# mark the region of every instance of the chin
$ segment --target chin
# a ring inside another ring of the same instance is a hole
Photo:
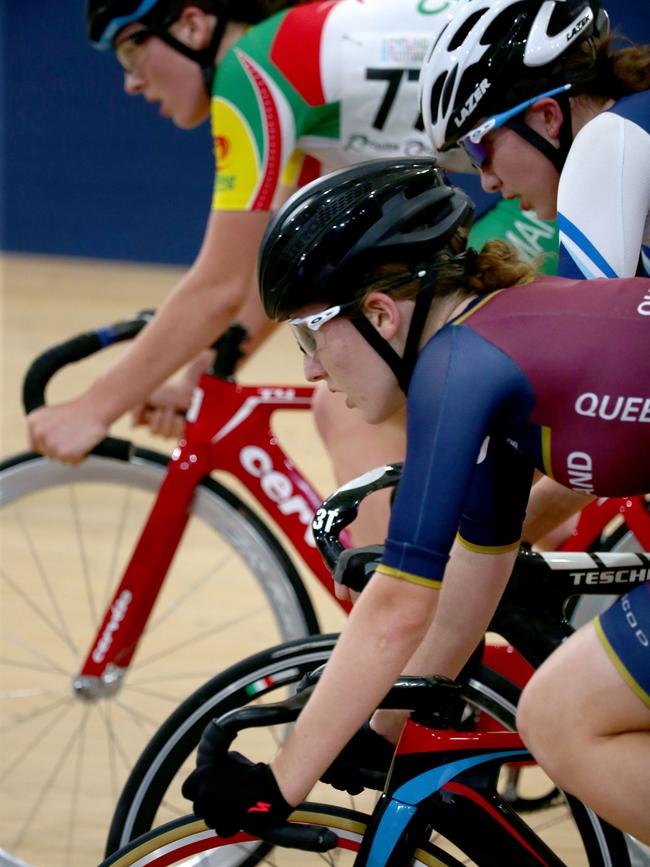
[[[184,105],[184,110],[177,113],[173,114],[172,119],[175,126],[180,129],[194,129],[208,119],[210,112],[210,106],[208,102],[207,106],[202,105],[195,107],[193,111],[188,111],[188,107]]]
[[[552,204],[541,204],[535,208],[535,212],[541,219],[548,220],[553,220],[557,218],[557,209],[555,204]]]

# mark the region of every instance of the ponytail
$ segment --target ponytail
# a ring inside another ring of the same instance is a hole
[[[581,81],[577,92],[604,101],[611,99],[617,100],[625,96],[650,89],[650,44],[631,44],[616,48],[622,41],[622,37],[612,34],[597,40],[588,40],[576,46],[566,59],[566,68],[573,80]]]

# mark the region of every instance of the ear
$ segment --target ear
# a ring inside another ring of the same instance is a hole
[[[399,302],[387,294],[380,292],[371,292],[365,299],[363,305],[363,312],[384,339],[391,340],[397,333],[401,325],[403,312]]]
[[[208,14],[197,6],[190,5],[185,7],[175,25],[177,29],[175,35],[191,48],[198,51],[209,47],[215,23],[215,17]]]
[[[528,108],[525,114],[525,119],[528,124],[539,133],[552,140],[558,141],[564,116],[563,110],[555,99],[546,96],[545,98],[538,100]]]

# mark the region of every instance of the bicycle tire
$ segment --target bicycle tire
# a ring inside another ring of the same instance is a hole
[[[243,834],[225,841],[206,829],[203,822],[191,816],[169,823],[132,842],[102,863],[99,867],[138,867],[145,864],[149,867],[178,864],[209,867],[216,863],[221,865],[242,863],[240,856],[247,843],[239,841]],[[337,834],[341,845],[325,853],[311,853],[303,851],[273,849],[273,861],[256,862],[277,865],[286,863],[308,867],[312,864],[352,865],[354,856],[358,850],[369,820],[368,816],[360,812],[336,806],[307,803],[296,809],[289,821],[330,829]],[[439,850],[432,844],[424,844],[404,867],[462,867],[461,863],[452,856]],[[201,857],[200,852],[204,846],[205,857]],[[215,852],[220,854],[218,860],[214,860]]]
[[[168,459],[156,452],[135,448],[123,441],[110,441],[78,467],[65,466],[28,452],[0,463],[0,497],[4,542],[2,572],[3,629],[0,668],[4,696],[3,749],[0,774],[4,792],[1,845],[15,858],[44,867],[83,866],[98,862],[115,801],[134,759],[172,708],[219,666],[229,664],[247,643],[251,651],[279,640],[319,631],[311,601],[294,566],[276,538],[252,510],[223,485],[208,477],[200,483],[192,504],[192,518],[131,668],[118,692],[90,704],[75,699],[69,683],[82,664],[99,617],[108,602],[163,477]],[[75,818],[84,813],[83,843]]]
[[[107,854],[115,851],[152,827],[183,811],[187,805],[179,795],[180,784],[192,767],[188,762],[204,727],[210,719],[252,702],[279,699],[279,694],[293,689],[307,671],[327,661],[337,636],[314,636],[263,651],[219,674],[186,700],[170,717],[153,738],[136,764],[118,803],[107,842]],[[571,799],[570,806],[578,842],[583,848],[585,865],[592,867],[621,867],[629,863],[622,835],[603,823],[587,808]],[[519,689],[496,673],[479,664],[466,686],[466,695],[475,706],[509,728],[513,729]],[[268,735],[268,730],[255,729],[242,732],[237,739],[235,748],[254,759],[269,759],[272,743],[259,744],[262,737]],[[227,862],[227,867],[247,867],[259,863],[269,849],[260,844],[258,850],[246,853],[246,858],[238,862]],[[347,797],[320,783],[311,797],[331,803],[333,799]],[[226,867],[217,859],[210,862],[211,867]],[[563,801],[562,822],[569,815]],[[550,813],[545,813],[543,821],[549,821]],[[535,827],[528,816],[522,817]],[[366,799],[376,796],[365,793]]]

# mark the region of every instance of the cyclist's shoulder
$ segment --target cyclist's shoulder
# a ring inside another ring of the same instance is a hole
[[[573,150],[579,148],[591,147],[595,143],[603,141],[603,136],[618,136],[621,129],[625,129],[629,124],[633,124],[650,134],[650,89],[620,98],[613,105],[597,114],[585,124],[575,137]],[[648,141],[650,147],[650,137]]]
[[[626,120],[632,121],[646,131],[650,133],[650,90],[646,90],[641,92],[632,94],[621,98],[612,106],[601,114],[611,116],[617,116]]]

